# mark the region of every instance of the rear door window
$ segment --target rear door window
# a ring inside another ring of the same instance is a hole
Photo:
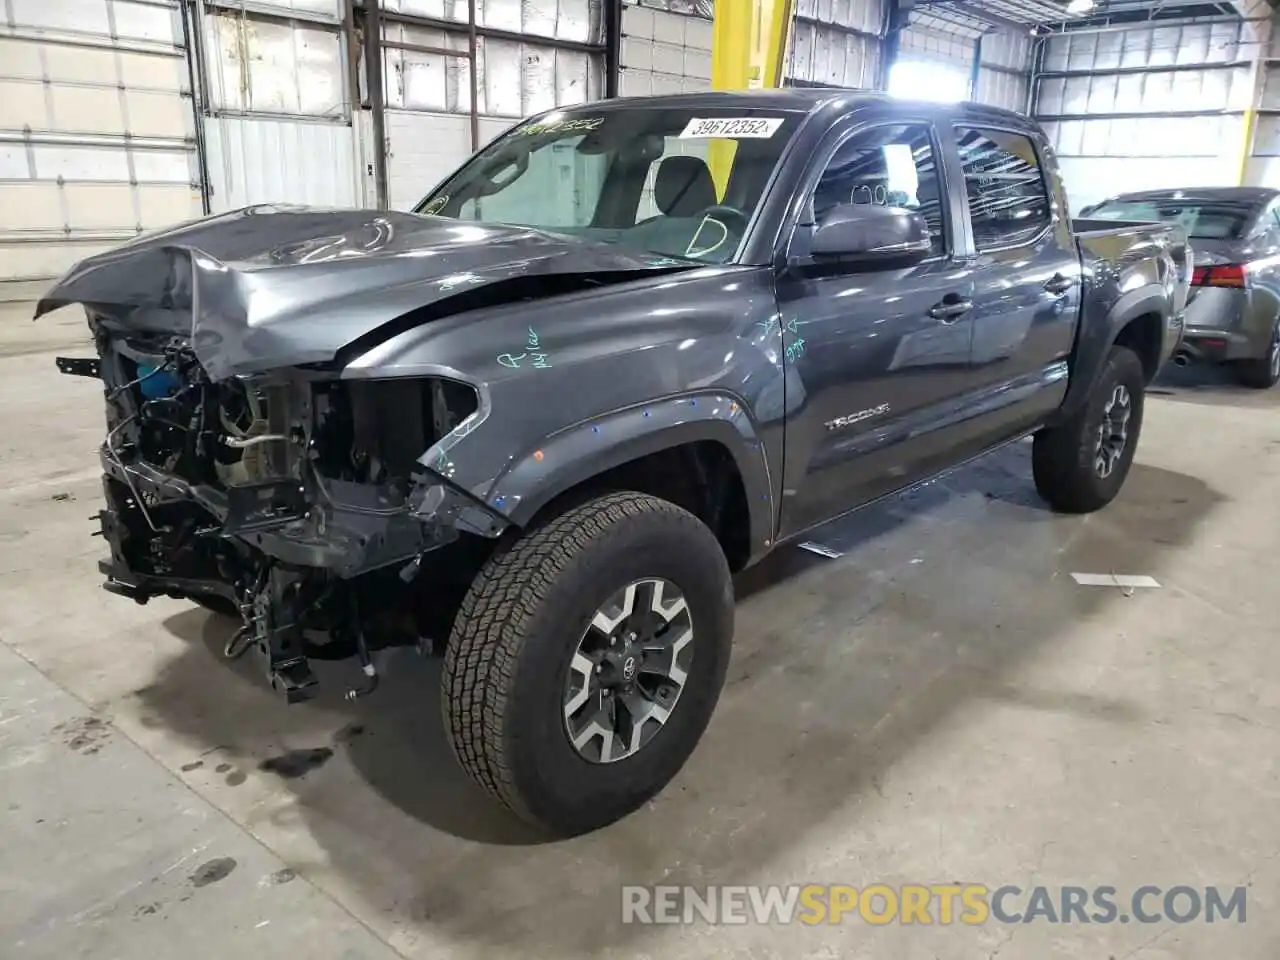
[[[962,166],[976,249],[981,252],[1022,245],[1035,240],[1051,222],[1050,200],[1032,139],[1022,135],[1003,131],[957,126],[955,133]]]

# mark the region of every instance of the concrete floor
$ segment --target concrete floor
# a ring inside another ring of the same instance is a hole
[[[1137,464],[1119,502],[1091,518],[1056,518],[1041,508],[1031,488],[1026,444],[824,532],[821,541],[845,552],[835,561],[790,548],[742,578],[735,657],[716,719],[688,767],[656,801],[621,824],[573,842],[547,843],[500,811],[466,781],[449,756],[437,711],[438,664],[409,654],[390,658],[383,690],[358,706],[340,700],[351,666],[322,664],[323,698],[287,709],[266,689],[251,658],[228,664],[219,656],[229,625],[179,601],[135,606],[99,590],[95,450],[102,431],[99,387],[56,374],[42,339],[0,351],[0,820],[0,954],[10,958],[305,956],[312,958],[614,957],[1109,958],[1280,957],[1280,738],[1280,667],[1275,653],[1275,549],[1280,487],[1280,394],[1249,394],[1208,373],[1182,371],[1152,397]],[[1037,885],[1249,885],[1247,923],[978,926],[622,926],[620,884],[944,883]],[[1162,587],[1133,592],[1075,585],[1071,572],[1151,574]]]

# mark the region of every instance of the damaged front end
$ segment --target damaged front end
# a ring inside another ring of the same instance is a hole
[[[242,618],[244,626],[226,648],[229,657],[256,645],[271,683],[292,702],[312,696],[317,685],[308,658],[359,656],[369,690],[378,679],[369,655],[371,647],[394,642],[416,642],[443,627],[430,625],[431,596],[421,590],[427,566],[434,586],[468,582],[475,558],[505,529],[508,521],[450,481],[446,454],[424,467],[424,451],[440,450],[484,417],[482,389],[464,382],[428,377],[397,380],[341,380],[333,369],[314,365],[214,380],[181,335],[126,327],[89,309],[99,361],[58,361],[64,373],[101,376],[105,389],[108,433],[100,451],[106,504],[99,517],[111,558],[101,564],[106,590],[144,603],[156,596],[188,598]],[[430,558],[447,545],[448,559]]]
[[[466,314],[689,268],[529,228],[473,223],[399,213],[262,206],[221,214],[140,238],[76,264],[37,304],[36,317],[72,303],[86,308],[99,359],[59,361],[65,373],[100,376],[106,387],[108,435],[101,451],[106,501],[100,523],[112,555],[104,566],[107,590],[144,602],[155,596],[185,597],[243,618],[246,627],[227,653],[257,644],[273,684],[293,699],[305,698],[315,686],[306,658],[358,655],[369,672],[368,646],[397,638],[442,640],[450,611],[511,520],[485,500],[502,464],[470,462],[465,484],[449,457],[489,415],[488,385],[435,363],[381,377],[348,369],[400,334]],[[440,354],[469,370],[526,337],[518,311],[511,310],[464,337],[458,332]]]

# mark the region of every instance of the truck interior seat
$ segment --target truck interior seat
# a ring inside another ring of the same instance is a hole
[[[659,165],[654,186],[654,200],[659,210],[668,217],[692,217],[718,202],[713,178],[705,161],[695,156],[676,155],[664,158]]]

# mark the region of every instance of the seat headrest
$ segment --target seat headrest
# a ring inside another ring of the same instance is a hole
[[[659,210],[666,216],[693,216],[718,202],[714,182],[707,164],[700,157],[676,155],[664,158],[659,165],[654,188],[654,199]]]

